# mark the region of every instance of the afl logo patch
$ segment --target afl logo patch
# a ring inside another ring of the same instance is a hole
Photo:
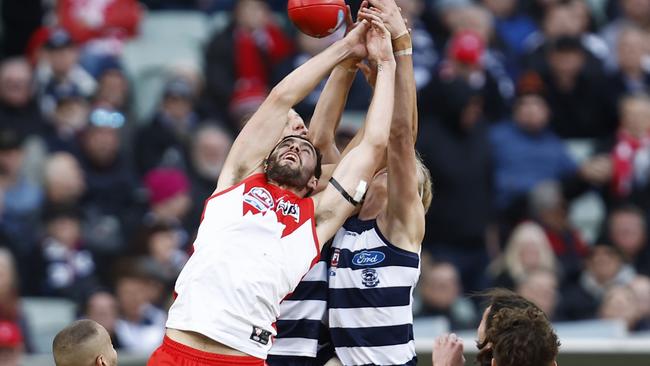
[[[259,187],[254,187],[248,192],[244,195],[243,200],[247,203],[255,208],[261,212],[265,212],[270,209],[274,208],[274,201],[271,195],[265,188]]]
[[[340,249],[338,248],[334,248],[334,251],[331,258],[330,265],[329,275],[331,276],[335,276],[336,274],[335,270],[337,267],[339,262],[340,254]]]
[[[359,266],[370,266],[378,264],[384,261],[385,257],[385,253],[378,251],[365,251],[365,250],[356,254],[355,254],[352,260],[352,264]]]
[[[376,269],[369,268],[362,270],[362,282],[364,286],[369,287],[376,287],[379,283],[378,275]]]

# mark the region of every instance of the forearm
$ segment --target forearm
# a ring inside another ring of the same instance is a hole
[[[347,98],[357,70],[353,59],[348,59],[334,68],[319,99],[310,123],[310,136],[313,144],[321,150],[325,163],[334,163],[338,161],[339,153],[335,144],[335,133],[340,122]]]
[[[393,114],[394,107],[395,87],[395,74],[396,64],[394,60],[382,61],[377,64],[377,79],[373,98],[368,111],[363,135],[361,144],[365,144],[375,146],[379,148],[385,148],[388,142],[388,138],[390,133],[390,126]]]
[[[299,67],[286,77],[273,89],[271,93],[275,93],[283,102],[291,107],[305,98],[332,69],[336,65],[347,58],[350,54],[350,46],[346,44],[345,38],[336,42],[325,50]]]
[[[416,105],[417,101],[412,54],[412,45],[410,35],[407,34],[392,41],[393,48],[395,53],[396,67],[395,94],[395,104],[391,129],[400,128],[409,128],[412,132],[414,142],[417,138],[417,116]]]

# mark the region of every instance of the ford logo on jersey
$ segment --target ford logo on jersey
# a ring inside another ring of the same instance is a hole
[[[355,254],[352,260],[352,263],[358,266],[369,266],[377,264],[382,262],[385,258],[385,254],[379,251],[362,251],[362,252]]]

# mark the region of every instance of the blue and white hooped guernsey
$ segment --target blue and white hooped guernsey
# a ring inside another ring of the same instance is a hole
[[[326,244],[322,249],[320,259],[306,274],[296,288],[280,305],[280,315],[276,323],[277,334],[272,347],[266,360],[266,364],[270,366],[311,366],[322,365],[335,354],[330,342],[328,330],[326,323],[328,286],[327,281],[327,266],[329,259],[330,244]]]
[[[329,275],[328,308],[330,335],[338,357],[344,365],[415,365],[417,361],[413,333],[413,317],[412,313],[413,293],[420,274],[420,260],[418,254],[401,249],[393,245],[383,236],[378,228],[375,220],[362,221],[355,216],[346,221],[334,238],[331,253]]]

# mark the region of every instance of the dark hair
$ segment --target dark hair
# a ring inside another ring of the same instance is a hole
[[[282,138],[271,150],[265,159],[265,164],[270,157],[280,144],[281,144],[286,140],[292,138],[297,138],[305,141],[309,143],[312,147],[316,156],[316,165],[314,171],[314,176],[318,179],[320,179],[322,172],[322,154],[318,148],[308,139],[302,136],[298,135],[289,135]]]
[[[518,308],[502,308],[494,314],[492,327],[486,329],[486,339],[490,340],[494,360],[500,366],[548,366],[557,356],[560,343],[547,317],[541,310],[531,307],[522,309]]]
[[[484,299],[485,307],[489,309],[485,322],[486,336],[482,342],[477,342],[477,347],[479,351],[476,357],[477,363],[481,365],[491,365],[491,360],[493,357],[493,348],[488,346],[492,341],[487,335],[489,330],[494,326],[495,316],[501,309],[533,309],[544,314],[542,310],[537,305],[517,294],[509,290],[501,288],[493,288],[480,293],[476,296]]]

